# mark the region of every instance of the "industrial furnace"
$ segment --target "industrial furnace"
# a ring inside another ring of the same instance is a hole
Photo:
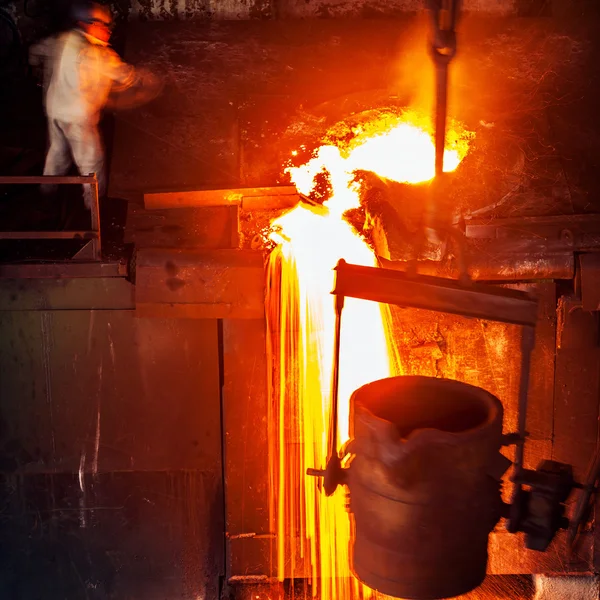
[[[527,419],[523,469],[536,470],[544,459],[573,466],[572,482],[584,482],[598,439],[598,258],[600,221],[588,205],[593,183],[573,184],[575,160],[563,163],[549,148],[549,130],[564,130],[581,115],[571,108],[544,111],[558,76],[580,70],[585,36],[556,32],[545,23],[495,20],[483,26],[476,16],[465,23],[464,54],[456,56],[456,89],[462,90],[471,76],[471,92],[448,119],[449,164],[454,168],[448,199],[439,202],[464,237],[464,251],[473,285],[493,287],[501,298],[534,298],[537,306],[526,322],[535,326],[526,411],[518,413],[522,364],[520,326],[471,311],[473,302],[456,302],[460,310],[430,314],[428,305],[383,306],[346,295],[341,345],[338,436],[330,436],[329,400],[335,347],[334,268],[341,257],[357,267],[389,272],[406,287],[414,276],[458,281],[465,268],[452,241],[429,239],[418,248],[414,224],[426,206],[436,158],[434,128],[421,104],[414,73],[396,69],[413,47],[392,53],[398,39],[411,39],[413,20],[299,23],[286,30],[279,22],[204,24],[157,22],[131,24],[124,55],[165,72],[168,82],[164,96],[146,110],[117,116],[110,193],[126,207],[118,253],[102,241],[117,229],[101,213],[89,229],[66,232],[90,252],[55,260],[4,261],[0,268],[0,380],[3,507],[1,533],[10,550],[0,566],[0,594],[8,598],[202,598],[298,595],[369,597],[373,593],[353,577],[349,510],[372,509],[356,491],[348,498],[341,487],[330,499],[306,469],[324,470],[331,437],[342,442],[383,425],[363,410],[361,425],[352,432],[349,401],[355,391],[366,407],[371,382],[401,376],[412,382],[454,380],[463,389],[478,390],[469,407],[486,405],[485,416],[503,414],[503,429],[490,417],[503,457],[494,464],[489,506],[504,517],[514,486],[503,473],[524,436],[519,414]],[[563,529],[545,552],[528,549],[526,535],[512,533],[489,517],[488,566],[482,560],[484,537],[478,537],[478,569],[462,592],[490,573],[481,598],[531,598],[533,591],[529,575],[539,575],[538,590],[550,580],[597,583],[597,530],[588,522],[570,553]],[[367,549],[356,572],[377,588],[365,573],[381,562]],[[408,174],[393,180],[394,158],[400,151]],[[526,75],[503,77],[522,61],[529,43]],[[577,513],[575,492],[568,499],[564,517]],[[135,14],[153,15],[157,4],[145,3]],[[365,463],[354,479],[378,473]],[[433,292],[414,289],[410,296],[431,299]],[[451,594],[448,588],[418,593]]]

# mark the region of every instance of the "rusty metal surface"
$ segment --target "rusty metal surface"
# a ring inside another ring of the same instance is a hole
[[[235,250],[203,251],[144,249],[137,252],[136,269],[136,304],[167,304],[185,310],[207,311],[205,318],[264,318],[264,308],[265,280],[262,253],[257,251]]]
[[[571,557],[567,551],[566,532],[559,532],[549,550],[543,553],[526,549],[522,534],[511,534],[507,532],[496,532],[490,535],[488,572],[499,575],[534,573],[556,574],[593,573],[593,549],[594,545],[593,536],[589,534],[585,534],[577,551]]]
[[[597,447],[594,458],[590,462],[585,478],[581,479],[582,488],[576,500],[576,503],[569,523],[568,536],[568,542],[571,547],[577,543],[579,534],[587,528],[594,514],[594,506],[597,502],[596,496],[598,483],[600,479],[600,447]]]
[[[454,381],[423,377],[393,377],[370,383],[356,390],[351,399],[351,440],[347,450],[353,457],[346,472],[350,509],[354,516],[353,570],[364,583],[384,594],[405,598],[432,598],[453,597],[470,591],[481,584],[486,575],[488,536],[502,516],[500,480],[510,463],[499,454],[502,443],[503,409],[498,399],[482,389]]]
[[[480,386],[497,396],[503,403],[505,410],[505,431],[514,431],[517,426],[517,405],[520,352],[520,328],[502,323],[476,322],[462,317],[413,309],[405,309],[392,307],[393,330],[402,370],[405,374],[424,375],[454,379]],[[525,449],[525,468],[535,468],[542,459],[552,457],[552,442],[555,425],[554,406],[554,356],[556,341],[556,288],[554,283],[518,284],[517,289],[527,290],[538,296],[540,308],[533,355],[527,427],[530,433]],[[589,539],[583,543],[581,559],[572,564],[566,556],[564,535],[560,534],[550,550],[544,553],[525,550],[522,538],[500,530],[491,536],[489,572],[503,574],[546,572],[559,573],[573,571],[583,572],[592,570],[591,560],[593,544]],[[512,485],[507,479],[504,485],[504,501],[509,502]],[[507,457],[514,457],[514,447],[504,449]]]
[[[502,323],[474,321],[463,317],[414,309],[392,307],[392,313],[394,341],[399,353],[399,361],[404,374],[435,376],[462,381],[484,388],[500,399],[504,406],[506,431],[515,431],[517,426],[518,384],[520,361],[520,327]],[[551,385],[546,384],[542,389],[537,383],[537,393],[532,397],[538,402],[544,401],[544,406],[529,414],[544,417],[540,423],[536,418],[529,423],[532,429],[547,432],[552,428],[553,416],[545,411],[545,407],[552,406],[553,386],[553,356],[546,353],[548,346],[554,347],[553,330],[546,330],[537,337],[533,355],[533,366],[540,368],[545,360],[550,360],[542,372],[551,374]],[[528,442],[528,446],[535,445],[537,450],[534,462],[527,465],[533,468],[547,449],[547,440],[534,435]],[[526,458],[534,454],[527,452]]]
[[[556,284],[552,282],[541,282],[528,285],[529,290],[537,296],[539,308],[535,343],[531,358],[531,370],[527,416],[527,428],[529,436],[526,446],[527,456],[530,462],[528,466],[535,466],[542,458],[549,458],[553,439],[554,382],[555,362],[556,320]],[[543,450],[536,452],[533,448],[534,444]]]
[[[580,289],[583,310],[590,311],[595,311],[600,310],[600,254],[589,253],[579,255],[579,271],[581,290]]]
[[[473,252],[469,253],[468,262],[468,269],[470,277],[475,281],[498,282],[506,281],[557,280],[568,280],[573,278],[575,274],[575,255],[570,251],[565,253],[536,256],[516,254],[506,254],[502,255]],[[459,278],[459,270],[454,260],[438,262],[430,260],[422,260],[417,263],[417,270],[419,274],[455,279]],[[392,260],[379,256],[380,266],[405,272],[408,267],[407,260]]]
[[[341,261],[336,268],[336,280],[333,293],[340,295],[409,307],[418,308],[522,325],[535,325],[537,318],[537,305],[535,299],[522,292],[479,284],[462,284],[453,280],[416,275],[412,276],[394,270],[352,265]]]
[[[491,219],[481,222],[467,221],[464,247],[471,277],[476,280],[498,281],[542,279],[572,279],[575,271],[575,251],[597,248],[600,242],[600,223],[596,215],[577,216],[501,219]],[[409,225],[410,217],[399,217],[397,210],[385,202],[380,207],[368,209],[370,217],[370,234],[378,254],[402,270],[402,263],[414,259],[418,251],[418,237]],[[426,274],[439,274],[448,277],[457,277],[458,269],[455,257],[443,255],[443,248],[433,246],[427,249],[430,260],[422,260],[418,266],[420,271]]]
[[[555,391],[554,396],[554,441],[552,453],[552,459],[574,465],[576,479],[582,481],[596,450],[598,439],[598,421],[600,398],[600,347],[598,341],[598,313],[583,311],[579,299],[561,298],[558,308],[559,331],[557,333]],[[574,497],[570,503],[576,502]]]

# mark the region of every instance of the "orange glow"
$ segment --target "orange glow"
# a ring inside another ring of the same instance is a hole
[[[358,126],[353,130],[354,136],[350,142],[337,145],[323,145],[316,150],[312,159],[300,167],[288,167],[286,171],[300,193],[309,196],[314,186],[316,176],[322,172],[327,173],[334,193],[327,203],[329,210],[339,218],[346,210],[358,207],[360,203],[357,184],[353,182],[355,171],[371,171],[382,178],[398,182],[416,184],[432,180],[435,174],[435,149],[430,122],[427,118],[413,111],[406,111],[400,114],[386,113],[376,120]],[[471,135],[454,122],[447,135],[447,144],[444,155],[444,171],[450,172],[455,170],[467,153]]]
[[[389,117],[362,126],[351,142],[342,147],[327,144],[318,148],[310,161],[299,167],[289,167],[287,171],[300,192],[307,195],[313,190],[315,175],[325,171],[331,184],[331,196],[323,207],[297,206],[274,222],[271,238],[278,244],[270,256],[267,307],[271,340],[271,358],[279,373],[278,387],[272,391],[279,426],[276,445],[278,450],[271,489],[273,506],[277,506],[278,578],[305,577],[312,579],[312,592],[323,600],[342,600],[352,597],[368,597],[374,593],[354,579],[350,572],[350,522],[345,507],[345,490],[340,487],[330,499],[320,491],[316,480],[305,475],[307,467],[325,468],[327,453],[335,317],[333,296],[334,268],[341,257],[353,264],[376,266],[376,257],[367,243],[342,217],[346,210],[358,207],[360,201],[358,184],[353,181],[356,169],[373,171],[386,178],[401,182],[416,183],[430,180],[434,174],[434,148],[430,131],[412,115],[405,113],[395,119]],[[366,301],[346,299],[342,320],[339,407],[339,442],[343,443],[349,438],[349,399],[355,389],[368,382],[399,373],[399,364],[392,340],[389,307]],[[454,170],[469,149],[463,136],[455,135],[445,157],[446,170]]]

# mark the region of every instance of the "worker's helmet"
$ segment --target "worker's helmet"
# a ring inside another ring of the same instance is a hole
[[[89,25],[93,25],[95,24],[102,25],[108,28],[112,28],[113,22],[111,11],[107,6],[94,2],[76,2],[73,6],[72,14],[75,21],[79,23],[83,23]]]

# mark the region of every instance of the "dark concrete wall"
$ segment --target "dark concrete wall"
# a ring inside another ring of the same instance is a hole
[[[303,18],[385,16],[409,13],[422,10],[425,4],[424,0],[204,0],[100,0],[112,7],[115,12],[135,20],[158,20],[203,18],[222,19]],[[597,3],[589,0],[463,0],[463,7],[465,11],[492,15],[537,16],[578,15],[592,10]],[[7,3],[15,15],[22,16],[51,11],[63,12],[71,0],[17,0]]]
[[[126,16],[133,20],[158,20],[203,18],[222,19],[303,18],[385,16],[414,12],[422,9],[424,5],[423,0],[228,0],[103,0],[118,14]],[[511,15],[529,11],[533,7],[537,13],[542,6],[549,4],[549,0],[464,0],[464,10],[490,14]],[[42,2],[38,0],[16,0],[10,4],[11,12],[20,19],[51,12],[61,15],[67,11],[70,0],[54,0],[50,2]]]
[[[242,0],[131,0],[131,17],[147,19],[187,18],[199,16],[210,16],[217,19],[241,19],[267,17],[299,18],[389,15],[416,11],[422,9],[424,3],[420,0],[254,0],[250,2]],[[466,10],[503,14],[511,14],[515,11],[516,0],[465,0],[464,5]]]

